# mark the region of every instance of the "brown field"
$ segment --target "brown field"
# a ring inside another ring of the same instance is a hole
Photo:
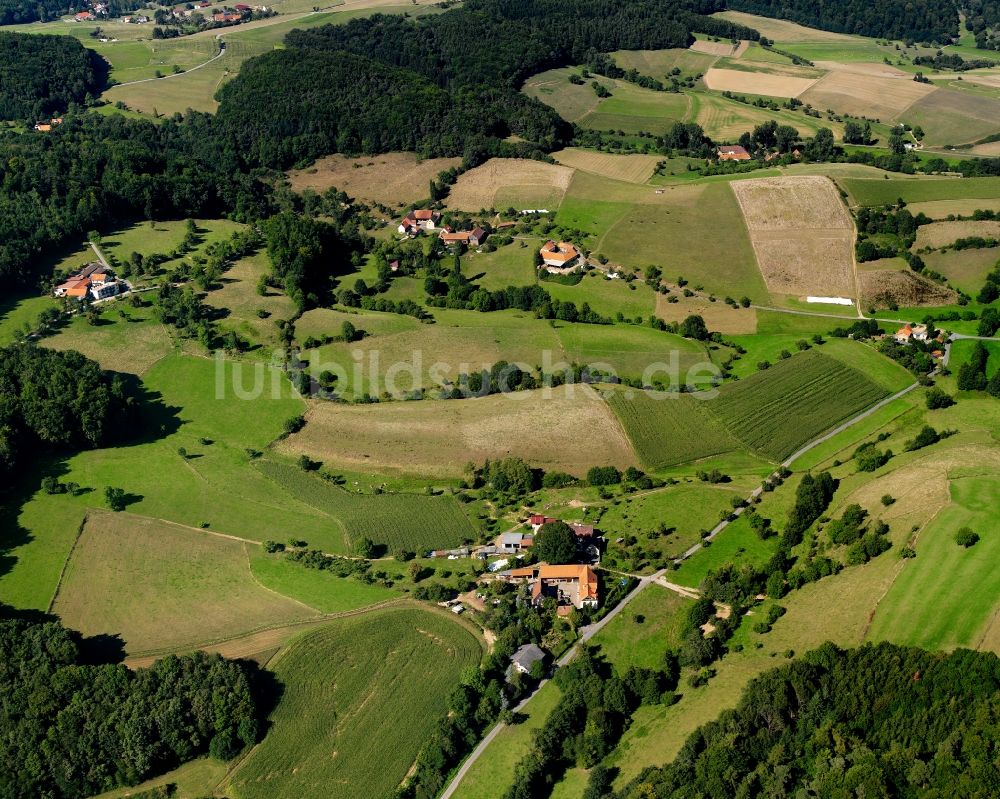
[[[680,297],[675,304],[667,301],[668,295],[657,294],[655,315],[670,323],[682,321],[690,315],[701,315],[711,331],[731,335],[756,333],[757,323],[756,311],[751,308],[734,310],[720,299],[713,303],[706,299],[698,297]]]
[[[872,77],[879,77],[912,79],[910,74],[890,65],[882,63],[823,61],[814,61],[816,67],[825,71],[837,71]]]
[[[707,88],[718,91],[730,91],[740,93],[748,93],[785,98],[798,97],[816,83],[816,79],[770,74],[762,72],[749,72],[738,70],[710,68],[703,77]]]
[[[831,71],[801,95],[800,99],[820,110],[832,109],[839,113],[878,118],[885,121],[897,118],[912,105],[937,90],[933,87],[905,78],[887,78],[842,71]]]
[[[792,22],[764,17],[736,11],[725,11],[715,15],[738,23],[757,30],[764,36],[774,41],[781,42],[818,42],[857,41],[853,36],[805,27]]]
[[[288,178],[292,188],[298,192],[308,188],[321,193],[332,186],[353,196],[389,205],[404,205],[427,197],[429,183],[440,171],[459,165],[461,158],[440,158],[420,160],[414,153],[395,152],[376,156],[355,158],[333,155],[318,160],[312,167],[288,172]]]
[[[791,295],[855,296],[853,248],[854,242],[853,224],[832,182],[827,178],[813,176],[736,180],[730,184],[743,212],[760,270],[771,293]]]
[[[175,651],[321,615],[316,610],[263,588],[252,577],[244,542],[153,519],[128,514],[91,511],[72,555],[52,609],[66,625],[87,635],[120,634],[129,654]]]
[[[949,215],[964,216],[972,215],[975,210],[989,210],[1000,211],[1000,198],[994,199],[965,199],[943,200],[909,203],[907,207],[910,212],[915,215],[921,212],[932,219],[943,220]]]
[[[503,205],[512,204],[519,209],[540,208],[555,210],[565,194],[573,175],[572,168],[530,160],[516,159],[492,159],[485,164],[463,174],[452,188],[447,201],[449,207],[463,210],[476,211],[483,208],[491,208],[501,197]]]
[[[551,154],[560,164],[613,179],[639,184],[646,183],[651,177],[658,161],[662,160],[660,156],[638,154],[620,155],[575,148],[568,148]]]
[[[978,145],[972,148],[971,152],[979,155],[990,156],[1000,156],[1000,141],[996,141]]]
[[[697,40],[691,45],[689,49],[694,52],[715,56],[737,58],[743,55],[749,46],[749,41],[743,39],[735,46],[729,41],[724,41],[714,42],[706,40]]]
[[[595,390],[578,385],[552,391],[546,399],[543,390],[465,400],[397,402],[365,406],[352,406],[322,402],[312,405],[305,428],[285,441],[280,448],[295,453],[306,453],[332,466],[441,476],[461,474],[466,463],[513,456],[521,457],[534,466],[581,475],[591,466],[613,464],[622,467],[639,462],[616,418]]]
[[[919,227],[914,245],[918,250],[925,247],[935,249],[949,245],[961,238],[977,236],[985,238],[1000,238],[1000,221],[943,221]]]
[[[878,271],[864,271],[859,274],[859,281],[863,307],[888,307],[892,303],[905,307],[946,305],[955,302],[957,297],[954,292],[909,270],[880,270]]]

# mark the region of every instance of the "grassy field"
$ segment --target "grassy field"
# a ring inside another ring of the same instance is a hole
[[[272,726],[265,740],[243,761],[228,781],[228,793],[240,799],[281,796],[322,799],[359,796],[392,797],[445,708],[445,697],[466,667],[478,664],[482,651],[480,643],[467,628],[442,613],[415,607],[377,612],[358,617],[342,619],[300,637],[271,664],[275,674],[284,686],[283,696],[271,719]]]
[[[614,464],[624,467],[637,462],[631,447],[613,414],[593,389],[580,385],[554,390],[550,399],[543,399],[543,390],[465,400],[431,401],[349,406],[320,402],[311,409],[306,427],[283,443],[282,448],[293,453],[305,453],[326,463],[329,468],[346,468],[385,474],[416,474],[431,478],[460,475],[466,463],[481,464],[486,458],[521,457],[537,467],[582,475],[590,466]]]
[[[925,133],[924,145],[945,147],[967,145],[1000,132],[1000,100],[974,93],[938,88],[909,107],[900,117],[909,124],[923,126]]]
[[[462,259],[462,267],[466,275],[485,289],[492,290],[500,290],[512,285],[517,286],[530,285],[536,282],[536,274],[534,264],[534,255],[543,242],[541,239],[527,238],[502,247],[491,253],[467,252]],[[555,287],[556,284],[545,284],[547,289]]]
[[[263,627],[293,622],[318,615],[317,610],[262,588],[252,577],[246,543],[134,515],[91,512],[74,548],[53,608],[64,624],[86,635],[120,635],[127,653],[134,655],[155,651],[173,651],[244,634]]]
[[[693,461],[710,456],[739,449],[740,443],[728,433],[723,424],[707,409],[710,401],[696,398],[689,394],[669,394],[632,390],[616,390],[609,395],[608,403],[620,421],[645,467],[652,469]]]
[[[131,797],[147,799],[146,793],[172,786],[173,793],[169,795],[171,799],[200,799],[206,796],[210,796],[226,776],[228,764],[210,757],[201,757],[187,763],[165,774],[132,787],[119,789],[101,794],[93,799],[127,799]],[[159,799],[156,793],[150,795]]]
[[[292,497],[339,521],[347,535],[348,545],[352,547],[365,537],[394,551],[405,549],[416,552],[457,546],[465,540],[474,538],[475,531],[457,501],[449,496],[431,496],[416,494],[357,494],[329,484],[317,476],[292,465],[272,460],[263,460],[256,464],[258,470]]]
[[[646,183],[652,177],[654,168],[662,159],[660,155],[631,154],[627,155],[613,154],[578,148],[568,148],[551,154],[559,163],[574,168],[593,173],[616,180],[639,184]]]
[[[654,583],[645,588],[628,607],[627,611],[620,614],[592,639],[592,643],[600,646],[603,653],[621,673],[630,666],[653,669],[662,668],[665,652],[679,646],[681,625],[691,600]]]
[[[473,212],[483,209],[496,208],[501,211],[511,207],[518,209],[542,209],[553,210],[558,207],[574,172],[568,167],[521,159],[492,159],[486,163],[461,175],[449,193],[446,202],[448,207]]]
[[[810,351],[779,362],[769,369],[723,387],[717,399],[708,402],[708,408],[732,434],[751,450],[776,460],[781,460],[818,435],[876,402],[889,393],[862,373],[815,351]]]
[[[1000,178],[983,177],[981,178],[930,178],[918,180],[893,179],[881,180],[850,178],[843,178],[838,181],[848,192],[854,205],[873,206],[895,203],[899,198],[909,203],[919,203],[944,200],[995,199],[1000,197]]]

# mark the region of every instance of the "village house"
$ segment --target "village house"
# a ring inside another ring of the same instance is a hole
[[[590,565],[559,565],[539,564],[498,573],[497,578],[517,584],[526,583],[530,586],[530,593],[532,604],[538,606],[546,596],[555,598],[559,606],[568,609],[563,615],[571,609],[596,608],[599,602],[598,582],[596,574]]]
[[[496,544],[498,551],[504,553],[513,553],[522,552],[530,548],[534,543],[534,539],[533,535],[516,532],[508,532],[500,534]]]
[[[928,337],[928,333],[927,326],[922,324],[913,326],[907,324],[902,327],[893,335],[897,343],[905,344],[911,340],[922,341],[926,341]]]
[[[127,284],[116,279],[113,273],[102,264],[96,262],[88,265],[78,273],[70,277],[60,285],[56,286],[53,293],[57,297],[66,297],[78,299],[85,299],[89,294],[95,301],[118,295],[127,289]]]
[[[89,11],[83,11],[74,15],[74,20],[77,22],[86,22],[94,20],[94,14]]]
[[[60,125],[63,121],[62,117],[57,118],[52,118],[47,121],[41,121],[34,124],[34,130],[41,132],[50,132],[54,126]]]
[[[478,247],[485,241],[487,234],[483,228],[477,226],[474,230],[453,232],[447,227],[442,230],[440,237],[443,243],[447,246],[451,246],[455,244],[461,244],[471,247]]]
[[[435,230],[438,222],[440,218],[440,214],[436,211],[428,209],[418,209],[409,212],[402,220],[397,228],[399,233],[405,236],[415,236],[422,231],[428,231]]]
[[[532,668],[536,663],[544,661],[545,657],[545,653],[534,643],[530,643],[522,646],[511,656],[511,669],[526,675],[531,673]]]
[[[746,149],[739,145],[723,145],[718,148],[718,160],[723,161],[741,161],[750,160],[750,155]]]
[[[213,14],[213,18],[214,22],[229,23],[239,22],[242,21],[242,14],[235,12],[220,12]]]
[[[580,253],[574,245],[568,242],[555,242],[549,239],[540,249],[542,262],[548,272],[555,274],[567,274],[577,269]]]

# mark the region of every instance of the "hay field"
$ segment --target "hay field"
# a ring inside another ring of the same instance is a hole
[[[591,466],[613,464],[622,467],[637,464],[637,458],[617,420],[597,393],[588,386],[578,385],[553,390],[547,399],[544,390],[464,400],[428,401],[357,406],[315,403],[309,412],[305,429],[285,440],[280,449],[297,454],[305,453],[332,466],[397,473],[413,473],[425,476],[454,476],[460,474],[465,464],[515,455],[538,467],[581,475]]]
[[[180,526],[130,514],[91,511],[68,565],[53,608],[65,624],[87,635],[120,634],[130,655],[154,651],[172,651],[250,632],[267,626],[284,624],[320,615],[314,609],[264,589],[252,578],[245,543]]]
[[[298,192],[308,188],[321,193],[331,187],[347,192],[351,196],[375,201],[387,205],[408,204],[427,197],[429,181],[442,171],[456,166],[461,162],[461,158],[436,158],[420,160],[414,153],[394,152],[376,156],[355,158],[339,155],[332,155],[319,159],[312,167],[287,173],[292,189]]]
[[[688,48],[693,52],[722,57],[738,58],[745,53],[750,43],[748,40],[741,40],[735,45],[729,40],[715,42],[707,40],[702,40],[698,39]]]
[[[701,297],[678,297],[678,301],[673,303],[668,301],[668,295],[657,294],[655,316],[670,322],[679,322],[691,315],[701,315],[711,331],[726,334],[751,334],[757,331],[757,311],[752,308],[743,308],[735,309],[720,300],[713,302]]]
[[[853,204],[870,206],[894,203],[900,198],[909,203],[921,203],[930,201],[961,200],[986,201],[995,202],[1000,196],[1000,178],[992,177],[959,178],[947,177],[930,177],[910,179],[874,179],[846,177],[837,179],[849,194]]]
[[[206,306],[228,310],[228,315],[221,319],[219,325],[222,330],[232,330],[254,343],[275,346],[279,344],[277,321],[292,319],[296,311],[293,301],[276,289],[269,288],[266,296],[258,295],[256,288],[261,276],[270,273],[271,269],[268,257],[264,251],[253,254],[237,262],[225,272],[220,281],[223,286],[208,293],[205,299]],[[258,310],[267,311],[268,317],[263,319],[258,316]]]
[[[485,164],[463,174],[452,188],[447,201],[448,207],[462,210],[477,211],[484,208],[513,206],[519,210],[545,208],[553,211],[560,204],[573,176],[573,170],[568,167],[521,159],[492,159]]]
[[[900,78],[912,79],[911,75],[893,66],[882,63],[854,62],[826,61],[814,61],[817,68],[827,72],[832,71],[840,71],[870,77]]]
[[[815,79],[729,69],[723,69],[712,67],[704,74],[704,81],[707,88],[717,91],[728,91],[786,98],[798,97],[816,83]]]
[[[685,116],[686,121],[695,121],[702,126],[706,133],[718,141],[736,141],[742,133],[770,120],[793,127],[803,136],[813,136],[820,127],[829,128],[838,139],[843,134],[843,125],[783,109],[776,111],[759,108],[718,95],[706,93],[693,93],[686,95],[691,104],[691,111]]]
[[[467,667],[478,665],[483,652],[479,640],[462,623],[437,609],[406,607],[337,620],[296,640],[270,664],[285,690],[272,716],[269,734],[239,765],[229,778],[227,794],[240,799],[270,799],[274,797],[296,797],[300,799],[332,799],[392,797],[446,708],[446,698]]]
[[[100,305],[100,324],[91,327],[85,317],[78,315],[54,335],[43,339],[44,346],[59,350],[75,350],[98,362],[102,368],[140,376],[158,361],[173,351],[174,343],[168,329],[157,320],[154,308],[133,309],[121,300]],[[119,317],[119,309],[124,309],[127,319]]]
[[[916,82],[908,78],[888,78],[842,71],[830,72],[801,95],[800,99],[821,110],[832,109],[840,113],[876,118],[886,121],[898,118],[916,102],[937,91],[935,87]]]
[[[968,249],[929,253],[922,256],[928,267],[944,275],[950,284],[967,293],[971,296],[975,296],[983,286],[985,277],[1000,260],[1000,253],[995,249]]]
[[[616,180],[639,184],[646,183],[651,178],[657,163],[663,159],[656,155],[632,154],[625,155],[605,153],[578,148],[569,148],[551,153],[553,157],[562,165],[592,173]]]
[[[816,176],[797,176],[734,181],[730,184],[744,215],[759,267],[769,290],[774,294],[837,296],[853,297],[855,292],[853,247],[854,243],[854,226],[833,184],[828,178]]]
[[[1000,132],[1000,101],[983,95],[940,88],[916,102],[906,111],[905,120],[909,124],[922,126],[925,132],[924,146],[943,146],[968,144]]]
[[[735,11],[725,11],[714,15],[746,26],[757,30],[764,36],[774,41],[781,42],[851,42],[856,38],[849,35],[806,27],[792,22]]]
[[[686,49],[674,48],[662,50],[617,51],[611,54],[616,63],[624,69],[635,69],[640,73],[660,80],[675,67],[681,69],[682,73],[702,73],[716,61],[716,57]]]
[[[962,238],[972,237],[991,238],[995,239],[1000,238],[1000,221],[943,221],[919,227],[914,245],[917,249],[926,248],[937,249],[949,245]]]
[[[951,290],[909,270],[883,269],[883,270],[861,271],[858,276],[861,299],[861,307],[889,307],[894,304],[901,307],[911,307],[949,305],[957,300],[957,295]]]
[[[1000,211],[1000,184],[997,185],[998,196],[993,199],[970,199],[932,200],[921,202],[909,203],[908,208],[913,215],[923,213],[930,218],[936,220],[945,220],[948,215],[963,216],[970,216],[977,210],[987,210]]]

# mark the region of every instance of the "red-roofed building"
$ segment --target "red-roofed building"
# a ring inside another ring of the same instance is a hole
[[[580,609],[586,607],[597,608],[599,601],[599,583],[595,572],[589,565],[559,565],[539,564],[532,566],[510,570],[497,575],[497,579],[518,583],[526,583],[530,584],[532,604],[538,604],[547,596],[553,596],[560,606],[570,606]]]
[[[574,245],[568,242],[555,242],[549,239],[540,249],[542,261],[547,270],[552,273],[562,273],[573,271],[576,267],[580,253]]]
[[[74,15],[74,20],[78,22],[82,22],[91,21],[95,18],[93,14],[89,11],[83,11]]]
[[[436,225],[441,215],[436,211],[428,209],[418,209],[410,212],[402,219],[398,227],[398,232],[403,235],[408,236],[412,236],[416,235],[421,231],[428,231],[436,229]]]
[[[750,155],[746,149],[739,145],[723,145],[718,148],[718,159],[721,161],[739,161],[750,160]]]

